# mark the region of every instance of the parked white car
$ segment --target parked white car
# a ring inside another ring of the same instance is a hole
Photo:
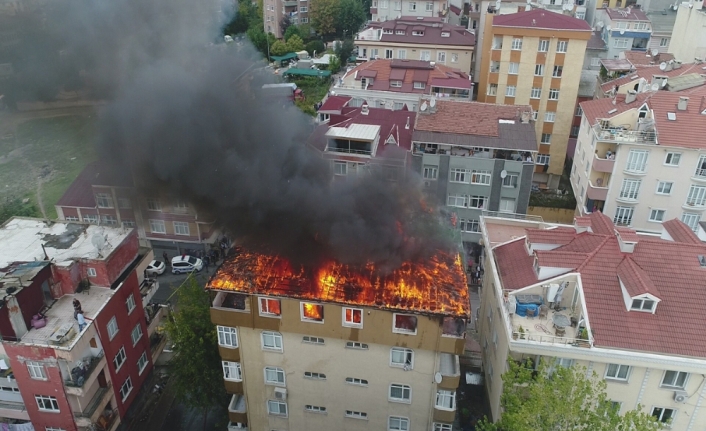
[[[166,264],[163,262],[157,260],[153,260],[147,267],[145,271],[148,276],[153,276],[160,275],[164,273],[166,269]]]
[[[175,274],[195,272],[200,272],[203,268],[203,263],[201,259],[188,255],[180,255],[173,258],[171,263],[172,269],[172,273]]]

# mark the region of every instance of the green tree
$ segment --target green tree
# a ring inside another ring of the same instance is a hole
[[[329,61],[328,70],[332,72],[332,74],[333,74],[337,73],[340,69],[341,67],[341,63],[337,56],[330,56]]]
[[[277,40],[271,45],[270,46],[270,55],[279,56],[281,56],[289,52],[290,52],[287,45],[282,41],[281,40]]]
[[[341,66],[346,65],[349,58],[352,54],[354,49],[354,44],[352,39],[345,39],[342,43],[337,45],[335,52],[339,59]]]
[[[175,388],[177,397],[183,399],[187,406],[203,410],[203,425],[205,430],[209,409],[228,401],[223,383],[221,360],[218,348],[216,331],[210,319],[210,298],[208,293],[190,276],[178,291],[177,310],[169,316],[165,324],[166,333],[174,346],[174,355],[170,363],[171,384]]]
[[[304,43],[302,39],[299,35],[292,35],[286,43],[287,49],[288,47],[288,52],[296,52],[304,50]]]
[[[299,26],[295,25],[291,25],[293,26],[288,27],[284,33],[283,36],[284,40],[287,41],[293,36],[296,35],[300,37],[301,37]]]
[[[294,26],[293,26],[291,20],[289,16],[285,14],[282,18],[280,22],[280,28],[284,35],[290,27],[296,27]]]
[[[311,0],[309,12],[313,27],[320,35],[325,36],[333,35],[336,31],[336,25],[337,17],[340,5],[340,0]]]
[[[550,369],[543,361],[535,372],[530,361],[521,364],[510,360],[509,369],[502,377],[505,388],[500,400],[504,411],[499,421],[493,424],[486,418],[477,424],[477,429],[483,431],[535,431],[539,430],[548,431],[580,430],[593,431],[650,431],[663,429],[663,425],[648,414],[639,410],[630,410],[622,416],[607,397],[605,381],[597,379],[596,373],[589,377],[584,367],[565,367],[557,366]]]
[[[318,40],[312,40],[306,44],[305,48],[310,55],[314,56],[315,53],[320,55],[324,53],[325,49],[325,47],[322,41]]]
[[[367,15],[362,3],[361,0],[340,0],[339,13],[338,11],[336,22],[336,29],[337,35],[344,37],[353,37],[360,29],[363,24],[367,19]]]

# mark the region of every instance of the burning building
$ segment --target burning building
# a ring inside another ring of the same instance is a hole
[[[379,272],[374,265],[348,266],[332,260],[313,266],[296,265],[279,256],[242,251],[226,260],[206,286],[215,294],[210,316],[217,329],[226,389],[232,396],[229,406],[230,428],[265,429],[342,429],[341,421],[345,421],[345,429],[385,429],[410,430],[413,423],[416,429],[450,430],[456,411],[456,390],[460,379],[459,356],[464,347],[466,322],[470,315],[470,303],[461,256],[441,252],[422,262],[406,262],[392,272]]]

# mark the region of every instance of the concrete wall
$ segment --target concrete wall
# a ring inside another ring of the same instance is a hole
[[[405,16],[438,17],[440,12],[446,7],[447,2],[438,0],[424,1],[416,1],[416,10],[410,10],[409,5],[412,0],[401,0],[400,8],[396,8],[396,0],[373,0],[371,10],[375,10],[378,13],[372,13],[372,21],[384,21],[397,18],[400,16]],[[432,7],[430,11],[426,8],[426,3],[431,3]]]
[[[706,58],[706,32],[702,31],[706,24],[706,14],[702,8],[704,2],[694,2],[692,6],[681,4],[678,9],[675,23],[667,52],[673,54],[677,60],[687,62],[691,62],[697,57],[702,59]]]
[[[536,207],[528,207],[527,214],[530,215],[542,217],[543,221],[551,223],[572,224],[575,216],[575,210],[571,209]]]

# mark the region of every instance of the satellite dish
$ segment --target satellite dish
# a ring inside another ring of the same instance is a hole
[[[652,49],[651,53],[653,57],[658,55],[659,53],[658,49]]]
[[[97,250],[100,255],[102,249],[105,245],[105,239],[101,234],[97,233],[92,236],[91,241],[94,246]]]
[[[665,87],[667,84],[667,80],[665,79],[663,79],[661,85],[661,87]]]
[[[507,172],[506,170],[502,170],[500,174],[501,178],[503,179],[507,177]]]
[[[622,30],[621,28],[620,33],[622,36],[625,32],[625,30],[623,29]]]
[[[659,84],[655,82],[651,86],[651,90],[654,91],[658,91],[659,89]]]
[[[436,100],[433,96],[430,100],[429,104],[431,108],[434,108],[436,105]]]
[[[420,111],[423,112],[427,110],[427,102],[425,101],[421,104],[420,109]]]
[[[667,63],[665,62],[661,62],[659,68],[660,66],[660,70],[664,71],[666,69],[667,65]]]
[[[434,376],[434,380],[436,384],[440,384],[442,381],[442,376],[440,372],[436,372]]]

